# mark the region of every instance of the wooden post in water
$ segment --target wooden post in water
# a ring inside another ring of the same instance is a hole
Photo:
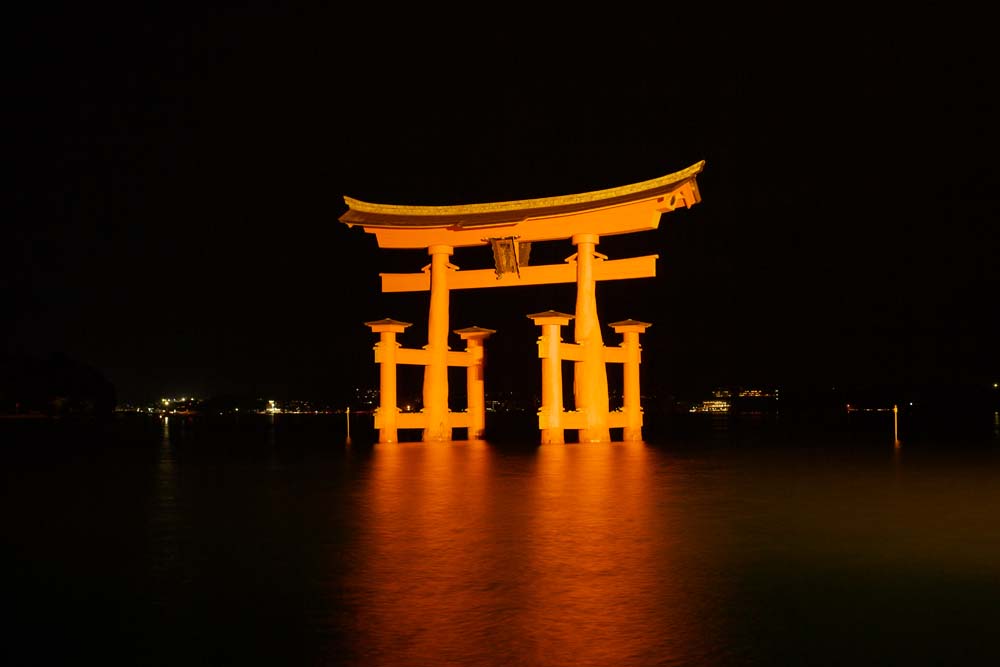
[[[375,413],[375,426],[379,433],[379,443],[394,443],[398,441],[397,419],[398,415],[397,398],[397,348],[401,347],[396,341],[396,334],[403,332],[411,324],[386,318],[382,320],[364,323],[374,332],[380,334],[380,340],[374,347],[376,361],[380,366],[380,381],[379,406]]]
[[[484,342],[495,330],[475,326],[453,331],[466,341],[467,353],[471,357],[467,369],[467,410],[469,422],[467,430],[467,439],[472,440],[483,439],[485,430],[484,356],[485,358]]]
[[[423,441],[449,441],[452,437],[452,429],[449,421],[448,398],[448,364],[449,302],[448,274],[451,269],[448,259],[453,253],[452,245],[434,244],[427,248],[432,260],[430,267],[430,305],[428,321],[428,363],[424,366],[423,409],[426,419],[423,429]]]
[[[894,422],[894,446],[899,447],[901,443],[898,437],[898,405],[894,404],[893,408]]]
[[[612,328],[623,336],[621,347],[625,350],[626,355],[623,367],[623,402],[622,411],[625,415],[625,424],[623,430],[623,442],[642,441],[642,416],[640,382],[640,373],[641,350],[639,342],[639,335],[644,332],[651,324],[630,319],[610,324]]]
[[[538,356],[541,360],[541,406],[538,412],[541,444],[563,444],[565,440],[563,417],[563,393],[561,359],[561,343],[560,328],[568,323],[574,316],[551,310],[527,316],[541,327],[541,335],[538,340]]]
[[[579,442],[610,442],[609,421],[609,400],[606,364],[604,360],[604,345],[599,323],[596,299],[595,264],[597,260],[595,249],[599,238],[597,234],[582,233],[573,235],[572,240],[577,249],[576,257],[577,277],[577,295],[574,328],[574,340],[581,350],[579,359],[574,360],[574,398],[576,411],[583,414],[584,425],[578,429]]]

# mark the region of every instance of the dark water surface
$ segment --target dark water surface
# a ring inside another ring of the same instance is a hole
[[[821,433],[763,426],[687,429],[644,444],[537,446],[529,438],[440,444],[372,445],[370,428],[345,447],[343,417],[283,416],[226,421],[130,418],[108,424],[0,423],[3,441],[4,664],[241,665],[929,665],[1000,664],[1000,435],[987,430],[982,438],[927,440],[896,448],[883,430]]]

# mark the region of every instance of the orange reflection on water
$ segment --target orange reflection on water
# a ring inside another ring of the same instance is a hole
[[[364,522],[364,563],[358,563],[353,592],[357,611],[355,628],[360,656],[366,664],[641,665],[689,659],[704,647],[686,592],[674,577],[672,502],[669,489],[657,488],[667,477],[654,475],[644,443],[545,445],[527,452],[498,452],[485,442],[378,445],[373,459]]]
[[[535,634],[533,664],[566,664],[569,655],[576,664],[611,665],[663,664],[688,653],[694,629],[685,616],[671,577],[674,561],[673,546],[677,541],[670,525],[670,489],[654,489],[655,479],[644,443],[540,446],[531,521],[531,556],[538,574],[531,589],[532,603],[526,606],[523,622],[525,631]]]
[[[362,551],[367,556],[366,563],[359,563],[358,630],[364,638],[359,648],[366,664],[440,664],[450,652],[469,650],[464,644],[467,629],[486,587],[482,570],[490,568],[492,560],[488,533],[480,528],[497,509],[490,504],[489,476],[490,454],[484,442],[460,443],[403,443],[376,447],[367,502],[369,511],[364,521],[368,539]]]

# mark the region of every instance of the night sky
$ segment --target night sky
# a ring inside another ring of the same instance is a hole
[[[417,271],[429,261],[422,252],[378,250],[374,237],[340,223],[344,195],[386,204],[463,204],[569,194],[624,185],[665,175],[705,159],[699,206],[664,215],[657,231],[603,239],[597,250],[614,258],[659,253],[657,278],[600,283],[597,299],[603,324],[630,317],[654,324],[643,338],[645,386],[674,394],[719,385],[968,386],[1000,380],[1000,232],[1000,191],[996,57],[986,18],[775,16],[719,23],[678,4],[654,16],[610,6],[587,16],[397,14],[381,6],[349,12],[321,6],[225,9],[206,3],[196,10],[49,8],[12,15],[4,109],[8,179],[2,286],[8,356],[64,354],[98,368],[115,384],[120,402],[166,396],[247,393],[290,398],[336,396],[345,387],[378,384],[366,321],[388,317],[415,323],[399,340],[409,348],[426,344],[427,294],[379,294],[379,271]],[[477,325],[498,330],[488,345],[487,392],[532,387],[539,372],[530,312],[574,309],[572,285],[452,292],[451,329]],[[489,268],[493,260],[484,249],[458,249],[452,261],[463,268]],[[533,260],[558,262],[575,251],[568,242],[532,249]]]

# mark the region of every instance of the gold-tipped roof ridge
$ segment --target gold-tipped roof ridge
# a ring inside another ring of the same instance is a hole
[[[682,170],[646,181],[600,190],[557,196],[485,203],[440,206],[383,204],[367,202],[343,196],[349,210],[338,219],[349,225],[359,224],[367,226],[431,226],[452,225],[472,227],[559,213],[609,206],[647,198],[670,192],[688,181],[692,181],[702,170],[706,161],[702,160]]]

